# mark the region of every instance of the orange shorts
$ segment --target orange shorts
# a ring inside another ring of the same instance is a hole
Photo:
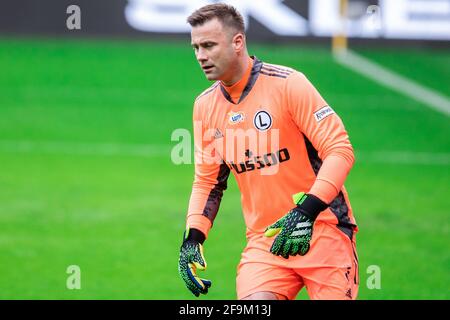
[[[359,278],[358,273],[358,264],[354,236],[352,240],[334,225],[318,221],[314,224],[310,250],[305,256],[294,256],[287,259],[274,255],[269,251],[274,238],[267,238],[261,233],[247,233],[248,243],[243,253],[237,272],[236,286],[238,299],[244,298],[254,293],[267,291],[275,293],[278,297],[283,296],[290,300],[295,299],[300,290],[305,286],[311,299],[328,300],[356,299],[358,291]]]

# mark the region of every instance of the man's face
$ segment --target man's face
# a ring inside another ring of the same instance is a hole
[[[232,38],[229,30],[223,28],[221,22],[217,19],[213,19],[200,26],[193,27],[191,33],[191,44],[195,51],[196,58],[200,65],[208,80],[219,80],[226,81],[232,78],[237,59],[237,55],[234,49]]]

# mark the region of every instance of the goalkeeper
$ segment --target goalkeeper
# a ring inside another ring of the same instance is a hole
[[[241,15],[231,6],[224,4],[213,4],[198,9],[187,20],[192,27],[191,42],[196,58],[208,80],[216,81],[211,87],[198,96],[194,104],[195,177],[189,204],[185,231],[179,255],[179,272],[188,289],[196,296],[207,293],[212,283],[199,277],[199,272],[207,268],[203,246],[216,217],[229,174],[233,173],[242,195],[241,199],[246,228],[247,243],[237,270],[236,286],[238,299],[294,299],[302,288],[306,288],[311,299],[356,299],[358,291],[358,263],[355,246],[356,224],[345,188],[343,184],[354,162],[353,150],[342,121],[303,74],[291,68],[266,63],[247,53],[244,23]],[[253,133],[258,139],[256,144],[248,135],[242,136],[237,133]]]

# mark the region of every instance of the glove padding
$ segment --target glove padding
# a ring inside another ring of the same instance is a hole
[[[201,231],[194,229],[187,229],[184,236],[183,242],[181,246],[179,259],[178,270],[181,277],[185,283],[187,288],[197,297],[201,294],[206,294],[211,285],[211,281],[199,278],[196,273],[197,269],[203,271],[207,269],[207,264],[203,254],[203,248],[202,244],[205,238],[205,237]]]
[[[298,254],[302,256],[306,254],[310,248],[310,243],[312,236],[314,222],[319,213],[327,208],[327,205],[318,198],[310,194],[306,194],[302,192],[293,196],[294,202],[298,205],[289,211],[286,215],[281,218],[265,230],[265,236],[270,237],[278,234],[273,243],[270,250],[274,255],[280,255],[287,260],[290,256],[294,256]]]

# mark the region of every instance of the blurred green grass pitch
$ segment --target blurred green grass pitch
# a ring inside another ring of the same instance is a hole
[[[193,175],[193,165],[174,166],[169,153],[152,157],[91,155],[0,150],[0,299],[193,299],[177,274],[177,260]],[[68,143],[99,143],[173,145],[169,138],[175,128],[191,128],[192,104],[196,96],[209,85],[197,65],[188,43],[97,41],[30,40],[2,38],[0,42],[0,141],[54,141]],[[357,162],[346,183],[359,226],[358,245],[361,284],[359,299],[449,299],[449,190],[450,172],[447,165],[383,164],[362,160]],[[250,52],[266,62],[291,66],[305,73],[343,119],[356,152],[398,151],[450,153],[450,119],[417,102],[378,85],[336,64],[326,47],[250,45]],[[245,243],[245,231],[235,179],[231,177],[220,211],[205,247],[208,270],[200,276],[213,280],[213,286],[205,299],[234,299],[236,267]],[[450,64],[447,51],[374,49],[360,51],[366,56],[449,96]],[[366,286],[368,265],[379,265],[382,272],[382,290],[369,290]],[[81,290],[68,290],[66,268],[73,263],[81,267]],[[299,298],[307,298],[304,290]]]

